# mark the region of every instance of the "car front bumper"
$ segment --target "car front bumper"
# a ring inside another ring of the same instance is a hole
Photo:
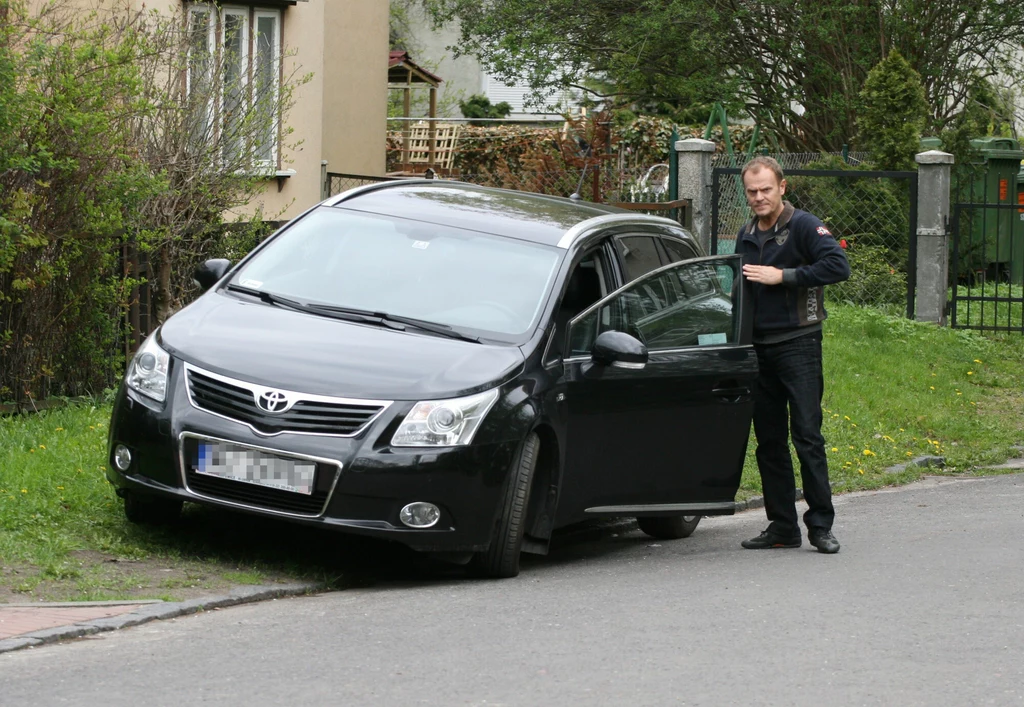
[[[108,479],[122,496],[125,492],[143,493],[286,519],[299,523],[392,540],[419,551],[444,552],[472,552],[487,549],[507,474],[518,448],[517,441],[475,442],[469,446],[434,448],[393,448],[387,443],[412,404],[395,403],[356,437],[339,437],[285,433],[273,436],[259,435],[247,425],[215,415],[191,405],[185,386],[172,373],[167,402],[158,404],[122,386],[115,399],[108,442]],[[313,494],[307,495],[197,474],[194,467],[196,441],[221,442],[317,463]],[[441,510],[440,520],[429,529],[408,528],[399,519],[400,510],[411,502],[431,502]],[[122,444],[131,452],[131,465],[122,472],[114,462],[114,450]]]

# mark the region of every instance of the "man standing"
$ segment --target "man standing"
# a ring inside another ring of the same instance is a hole
[[[841,547],[831,531],[834,517],[824,439],[821,432],[823,383],[822,364],[822,322],[827,316],[823,304],[823,285],[844,281],[851,273],[844,252],[821,220],[783,200],[787,187],[780,164],[770,157],[755,157],[741,171],[746,198],[755,216],[738,234],[736,252],[743,254],[743,274],[753,285],[754,314],[753,341],[760,368],[755,398],[753,421],[757,445],[756,453],[769,527],[757,537],[741,543],[746,549],[799,548],[802,541],[795,504],[795,478],[789,447],[790,430],[800,464],[804,496],[809,507],[804,516],[809,542],[822,553],[836,553]]]

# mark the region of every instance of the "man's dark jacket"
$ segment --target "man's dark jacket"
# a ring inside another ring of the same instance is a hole
[[[743,264],[772,266],[783,270],[783,283],[773,286],[747,282],[753,289],[753,296],[756,303],[754,326],[755,342],[768,343],[789,338],[805,327],[818,327],[827,316],[823,300],[823,286],[845,280],[850,276],[850,269],[844,252],[827,227],[815,216],[784,202],[784,208],[770,235],[761,244],[756,230],[757,217],[743,227],[738,234],[736,252],[743,254]]]

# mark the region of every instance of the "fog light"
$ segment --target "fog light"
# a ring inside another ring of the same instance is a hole
[[[114,463],[117,468],[122,471],[127,471],[131,464],[132,458],[130,450],[125,446],[120,444],[115,447],[114,454]]]
[[[400,512],[400,521],[407,526],[417,528],[428,528],[433,526],[440,520],[440,509],[433,504],[424,502],[416,502],[406,505]]]

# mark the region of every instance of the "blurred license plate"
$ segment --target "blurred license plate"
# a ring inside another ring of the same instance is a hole
[[[198,442],[196,457],[192,461],[196,473],[309,495],[313,494],[316,464],[312,462],[287,458],[259,450],[218,442]]]

